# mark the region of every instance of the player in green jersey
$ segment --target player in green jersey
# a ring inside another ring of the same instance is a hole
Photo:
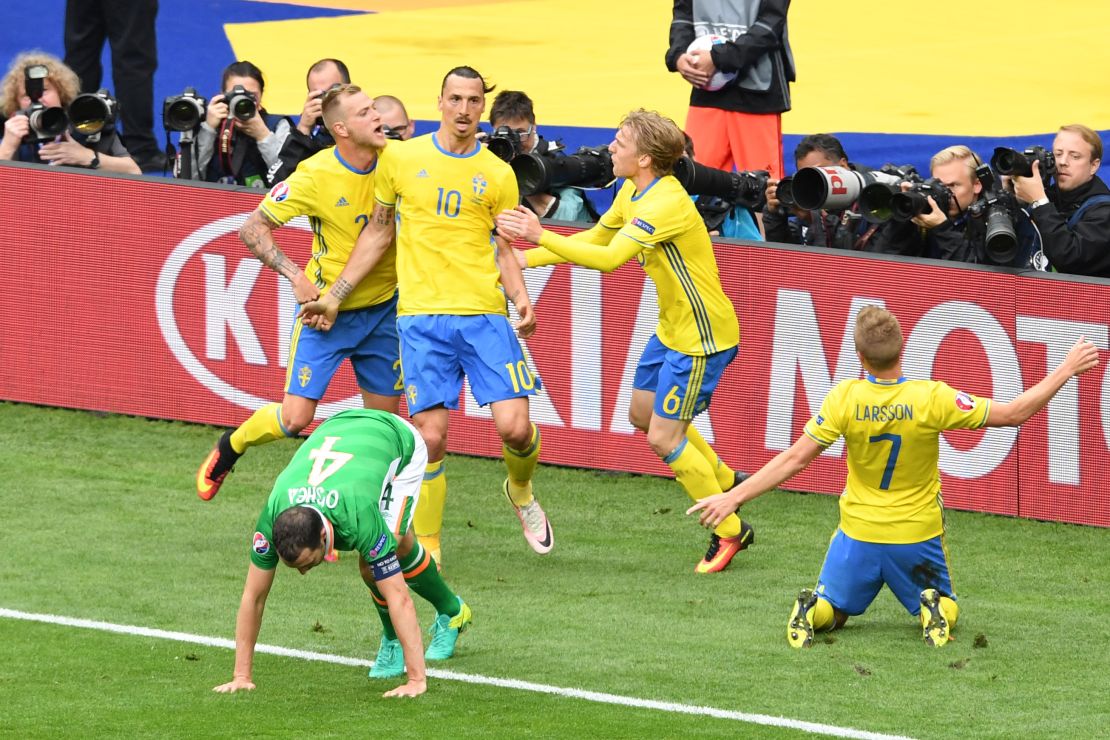
[[[453,655],[456,639],[471,620],[470,608],[445,585],[430,555],[415,541],[411,531],[412,512],[417,504],[427,456],[425,445],[416,430],[403,419],[384,411],[357,409],[340,412],[319,426],[300,448],[278,478],[257,522],[251,545],[251,561],[237,617],[234,680],[214,688],[222,694],[255,687],[251,679],[253,655],[265,604],[279,561],[305,574],[333,549],[358,551],[361,576],[370,590],[383,624],[383,639],[370,677],[396,676],[407,670],[408,681],[385,696],[415,696],[426,691],[425,658],[436,661]],[[428,651],[424,656],[416,615],[406,584],[436,607],[437,614]]]

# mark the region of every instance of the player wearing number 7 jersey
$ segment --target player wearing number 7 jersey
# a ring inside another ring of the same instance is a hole
[[[1044,406],[1069,379],[1098,365],[1098,350],[1081,337],[1056,369],[1011,402],[997,402],[960,392],[940,381],[905,379],[901,367],[903,340],[900,324],[892,312],[868,305],[859,311],[855,327],[855,345],[867,378],[843,380],[831,390],[796,442],[731,492],[700,501],[687,512],[702,510],[701,522],[709,527],[745,503],[788,480],[840,437],[846,442],[848,477],[839,501],[840,523],[830,543],[815,590],[803,589],[795,602],[787,627],[788,643],[795,647],[810,646],[814,630],[833,629],[865,611],[885,583],[910,613],[920,617],[925,643],[938,647],[947,643],[959,613],[949,573],[938,465],[940,433],[945,430],[1020,425]]]
[[[361,576],[368,587],[383,625],[383,637],[370,677],[394,677],[408,670],[408,683],[386,695],[414,695],[424,692],[425,660],[440,660],[452,656],[458,636],[471,620],[471,609],[444,583],[432,558],[414,539],[409,526],[418,500],[428,453],[416,429],[402,419],[385,411],[358,409],[340,412],[321,424],[303,444],[279,476],[257,522],[251,542],[250,563],[236,622],[236,654],[233,680],[214,689],[223,693],[255,688],[251,678],[254,650],[266,602],[279,560],[303,573],[319,564],[332,549],[357,551]],[[406,585],[433,605],[437,611],[427,652],[422,656],[419,628]]]

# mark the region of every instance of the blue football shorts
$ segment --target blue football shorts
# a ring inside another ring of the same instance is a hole
[[[657,335],[653,334],[642,354],[634,376],[633,387],[638,390],[645,390],[655,393],[654,411],[657,416],[672,419],[690,420],[706,409],[725,369],[737,355],[737,348],[733,347],[707,356],[692,356],[671,349],[662,344]]]
[[[942,535],[922,542],[906,544],[869,543],[851,538],[838,528],[832,537],[818,581],[817,592],[838,610],[853,616],[863,614],[885,583],[909,613],[916,616],[920,610],[920,592],[930,587],[955,600],[950,577],[946,551]]]
[[[455,315],[433,315],[398,316],[403,380],[409,413],[413,414],[441,405],[449,409],[457,409],[464,376],[469,380],[472,395],[481,407],[497,401],[534,395],[542,386],[540,379],[530,371],[519,342],[507,317],[499,314]]]
[[[320,401],[332,378],[343,360],[349,357],[360,389],[371,393],[388,396],[399,396],[401,392],[399,350],[396,323],[397,293],[390,300],[367,307],[339,312],[333,327],[326,332],[307,327],[299,320],[294,321],[285,391],[290,394]]]

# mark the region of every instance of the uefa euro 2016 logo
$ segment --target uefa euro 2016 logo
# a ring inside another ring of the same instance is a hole
[[[474,193],[479,196],[483,195],[488,185],[488,183],[483,174],[479,173],[472,180]]]

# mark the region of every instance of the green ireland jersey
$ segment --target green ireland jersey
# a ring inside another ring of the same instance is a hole
[[[397,542],[381,515],[381,502],[391,496],[391,485],[396,474],[410,462],[415,448],[415,439],[410,427],[397,416],[383,411],[355,409],[341,412],[322,423],[303,444],[279,476],[258,520],[251,547],[251,561],[260,568],[270,570],[277,566],[279,558],[272,541],[273,523],[282,512],[293,506],[308,506],[321,513],[334,527],[334,549],[346,551],[357,551],[369,564],[395,552]]]

